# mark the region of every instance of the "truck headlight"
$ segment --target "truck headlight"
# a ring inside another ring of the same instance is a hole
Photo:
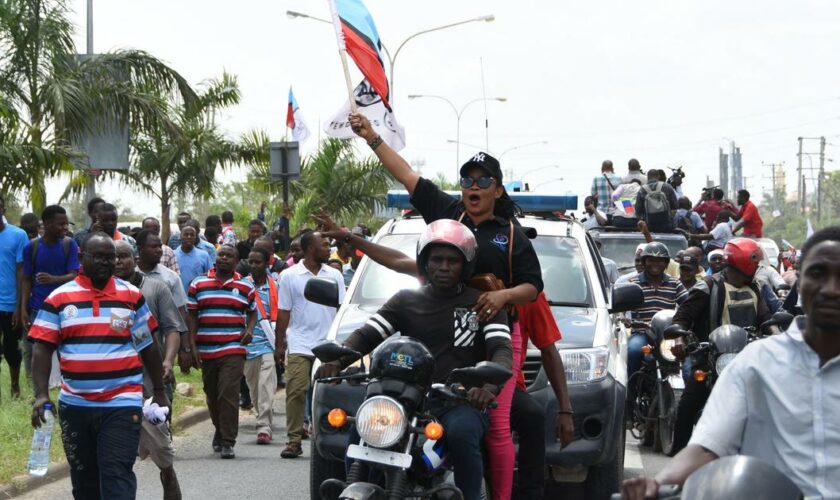
[[[360,437],[368,444],[377,448],[387,448],[398,442],[405,432],[407,424],[406,414],[401,404],[388,396],[374,396],[364,401],[360,406],[356,415],[355,424]]]
[[[609,350],[605,347],[599,347],[590,349],[577,349],[559,350],[564,367],[567,381],[568,384],[575,384],[586,383],[603,379],[608,374]]]

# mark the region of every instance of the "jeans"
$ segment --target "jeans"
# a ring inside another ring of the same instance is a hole
[[[519,472],[518,481],[513,498],[519,500],[542,500],[544,493],[545,437],[545,428],[546,422],[544,409],[531,395],[517,387],[513,396],[511,412],[511,427],[517,434],[519,438],[518,468]]]
[[[75,499],[91,500],[106,499],[135,499],[137,484],[133,468],[139,445],[142,414],[141,407],[107,408],[96,408],[73,406],[59,403],[59,418],[65,454],[70,466],[73,495]]]
[[[465,500],[477,500],[481,498],[481,493],[483,477],[483,465],[481,449],[481,443],[484,438],[488,428],[489,422],[487,415],[467,405],[448,406],[433,400],[429,405],[429,412],[435,416],[444,427],[444,434],[450,461],[454,469],[455,484],[462,492]]]
[[[674,433],[673,452],[674,454],[686,447],[692,434],[694,425],[705,405],[710,393],[710,391],[706,382],[697,382],[691,376],[686,379],[686,386],[678,404]]]
[[[644,333],[636,333],[634,332],[627,341],[627,370],[628,378],[641,369],[643,356],[642,348],[650,342]]]
[[[234,446],[238,435],[239,413],[239,401],[240,381],[243,377],[244,363],[244,355],[229,355],[220,358],[202,361],[202,377],[208,408],[219,442],[223,446]]]

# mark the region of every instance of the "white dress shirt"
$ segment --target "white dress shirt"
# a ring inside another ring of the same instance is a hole
[[[314,275],[309,271],[302,260],[299,263],[287,269],[280,274],[279,289],[279,309],[290,312],[290,320],[286,333],[288,353],[312,356],[311,348],[324,341],[337,311],[335,308],[324,306],[308,301],[304,296],[304,291],[306,284]],[[338,285],[339,304],[343,302],[345,294],[345,289],[343,275],[337,270],[323,263],[316,277],[333,279]]]
[[[825,499],[840,499],[840,356],[833,358],[820,367],[818,354],[803,340],[798,318],[785,333],[751,343],[726,368],[714,387],[690,442],[703,447],[720,456],[739,454],[756,457],[772,465],[796,483],[808,498]]]

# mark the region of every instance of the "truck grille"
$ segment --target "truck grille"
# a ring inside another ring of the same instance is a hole
[[[532,351],[527,354],[525,362],[522,369],[525,380],[526,387],[530,386],[536,379],[542,367],[542,360],[539,351]]]

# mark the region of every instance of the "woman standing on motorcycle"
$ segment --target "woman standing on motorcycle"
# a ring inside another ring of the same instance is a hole
[[[411,202],[423,216],[427,223],[440,219],[454,219],[460,221],[473,231],[478,243],[478,251],[475,274],[491,274],[502,281],[503,288],[482,293],[474,309],[481,321],[486,321],[508,306],[527,303],[534,300],[543,287],[540,264],[532,245],[522,230],[513,223],[516,208],[502,185],[502,172],[498,161],[487,153],[478,153],[461,167],[461,201],[445,193],[432,182],[419,176],[402,157],[381,140],[371,126],[367,118],[360,114],[350,114],[350,121],[353,131],[367,142],[384,166],[407,190],[411,196]],[[493,497],[506,500],[511,497],[515,454],[510,429],[510,408],[516,375],[504,387],[497,398],[498,408],[490,413],[490,429],[487,442]],[[518,324],[515,319],[511,323],[511,329],[515,370],[520,366],[521,344]]]

